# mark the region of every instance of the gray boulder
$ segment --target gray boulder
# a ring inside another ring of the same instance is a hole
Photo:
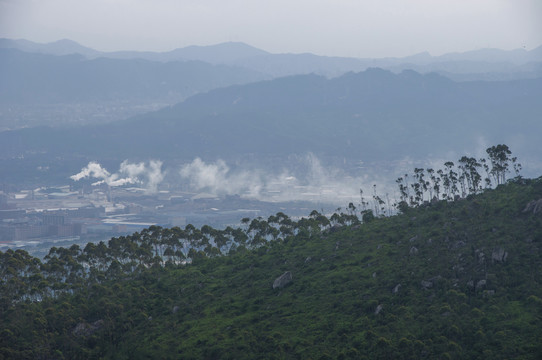
[[[288,271],[286,272],[274,280],[273,287],[273,289],[280,288],[282,288],[288,284],[293,281],[292,275],[290,271]]]
[[[487,285],[487,281],[485,280],[481,280],[477,282],[476,286],[476,290],[478,290],[486,286]]]
[[[540,200],[534,200],[528,203],[523,211],[524,213],[528,212],[532,212],[533,214],[542,213],[542,199],[538,199]]]
[[[479,264],[483,264],[485,261],[485,255],[481,250],[477,249],[475,252],[476,255],[478,259]]]
[[[427,289],[432,288],[433,286],[433,282],[431,281],[426,280],[422,280],[421,283],[422,288]]]
[[[482,297],[490,297],[495,295],[495,290],[484,290],[482,295],[484,296]]]
[[[498,262],[505,262],[507,258],[508,254],[504,249],[499,247],[499,248],[494,249],[492,253],[492,260]]]
[[[85,338],[90,336],[103,327],[104,321],[102,320],[97,320],[91,324],[84,322],[78,323],[74,329],[72,330],[72,334],[77,337],[85,337]]]
[[[465,246],[467,244],[464,241],[460,240],[456,242],[455,243],[453,246],[454,249],[458,249]]]
[[[422,280],[421,283],[420,283],[423,289],[428,289],[433,287],[435,283],[441,280],[442,278],[442,276],[438,275],[436,276],[435,276],[426,280]]]

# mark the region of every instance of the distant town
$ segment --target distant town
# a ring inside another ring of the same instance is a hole
[[[21,248],[36,256],[45,256],[51,246],[69,246],[76,243],[82,246],[89,242],[106,241],[112,237],[130,234],[153,225],[168,227],[192,225],[197,226],[208,225],[218,228],[229,226],[238,226],[244,217],[254,218],[259,216],[266,217],[281,211],[287,211],[290,216],[307,216],[312,209],[323,209],[332,210],[332,205],[325,206],[311,201],[285,202],[265,202],[247,199],[237,195],[219,196],[207,193],[198,193],[184,192],[177,189],[160,189],[155,193],[148,193],[146,189],[135,187],[110,187],[105,184],[94,186],[87,184],[74,184],[55,187],[41,187],[34,189],[17,189],[12,185],[3,185],[0,192],[0,251],[4,251],[8,248]]]

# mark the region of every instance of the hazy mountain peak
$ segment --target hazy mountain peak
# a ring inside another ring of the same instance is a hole
[[[435,60],[442,61],[469,61],[492,62],[492,63],[499,62],[506,62],[514,64],[523,64],[532,61],[542,61],[542,50],[539,50],[542,46],[530,51],[520,48],[512,50],[505,50],[493,48],[486,48],[463,52],[457,52],[449,53],[436,57]]]
[[[428,51],[425,51],[403,58],[403,60],[416,61],[430,61],[434,58],[433,57]]]
[[[65,39],[58,40],[53,42],[44,44],[22,39],[17,40],[7,39],[0,39],[0,48],[13,48],[21,51],[39,53],[53,55],[61,55],[80,54],[87,57],[98,55],[100,52],[90,48],[81,45],[73,40]]]
[[[35,50],[35,49],[39,44],[33,42],[28,40],[22,39],[16,39],[0,38],[0,48],[14,48],[23,51],[30,51]]]
[[[206,46],[194,45],[188,46],[182,49],[190,49],[195,48],[204,49],[202,48],[211,49],[229,49],[244,50],[254,52],[260,54],[269,54],[265,51],[252,46],[242,42],[235,42],[229,41],[231,42],[225,42],[212,45],[204,45]]]
[[[62,39],[44,45],[45,53],[57,55],[80,54],[86,56],[93,56],[98,54],[99,52],[93,49],[84,46],[72,40],[66,39]]]
[[[66,39],[62,39],[48,43],[45,45],[56,46],[83,46],[78,43],[72,40],[68,39],[64,38]]]
[[[180,57],[187,60],[196,60],[205,61],[211,63],[228,63],[247,58],[265,55],[269,55],[269,53],[265,51],[241,42],[228,42],[205,46],[199,46],[195,45],[177,49],[170,52],[170,54],[175,54],[176,57]]]

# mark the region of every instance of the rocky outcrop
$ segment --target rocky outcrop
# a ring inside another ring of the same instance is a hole
[[[376,307],[375,311],[375,315],[377,315],[383,310],[383,306],[380,304]]]
[[[286,272],[274,280],[273,285],[273,289],[279,288],[279,289],[284,287],[294,280],[290,271],[288,271]]]
[[[531,212],[534,214],[541,213],[542,213],[542,199],[538,199],[540,200],[534,200],[528,203],[524,209],[523,211],[524,213]]]
[[[427,289],[432,288],[433,286],[433,282],[426,280],[422,280],[421,283],[422,288]]]
[[[499,247],[499,248],[494,249],[492,253],[492,260],[495,262],[505,262],[508,256],[508,254],[504,249]]]
[[[485,260],[485,256],[484,251],[483,253],[480,249],[476,249],[478,250],[475,250],[476,257],[477,257],[479,265],[480,264],[484,264]]]
[[[401,287],[401,284],[397,284],[392,291],[393,294],[397,294],[399,291]]]
[[[483,279],[484,280],[479,280],[476,284],[476,290],[479,290],[483,288],[487,285],[487,281]]]
[[[442,276],[438,275],[436,276],[426,280],[422,280],[421,283],[420,283],[423,289],[429,289],[433,287],[435,283],[442,279]]]
[[[452,248],[454,249],[458,249],[467,245],[466,244],[464,241],[460,240],[454,243]]]
[[[72,330],[72,334],[77,337],[85,337],[85,338],[90,336],[103,327],[104,321],[102,320],[97,320],[91,324],[84,322],[78,323],[74,329]]]
[[[484,290],[482,294],[483,297],[490,297],[495,295],[495,290]]]

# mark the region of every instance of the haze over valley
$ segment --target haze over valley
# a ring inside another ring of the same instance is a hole
[[[290,210],[300,215],[312,207],[330,212],[351,202],[360,204],[360,191],[377,191],[396,204],[398,196],[393,180],[413,167],[437,167],[462,153],[481,158],[490,144],[507,143],[521,160],[525,175],[540,173],[542,154],[537,142],[541,132],[542,47],[531,50],[481,50],[437,56],[423,54],[404,58],[362,59],[317,56],[310,54],[274,54],[240,43],[227,43],[211,46],[193,46],[162,53],[144,52],[100,52],[67,40],[44,44],[27,41],[3,39],[0,43],[1,99],[0,165],[5,209],[23,207],[30,220],[5,224],[4,241],[46,238],[54,242],[54,232],[14,233],[12,229],[34,226],[33,212],[97,207],[107,226],[97,227],[84,219],[74,220],[85,225],[71,234],[77,237],[93,232],[100,238],[131,226],[214,223],[222,226],[239,221],[229,212],[242,210],[238,198],[251,213],[266,216],[277,209]],[[124,219],[124,228],[111,218],[138,208],[138,218]],[[16,201],[16,199],[54,199],[50,204]],[[197,215],[193,210],[201,206],[211,213]]]
[[[365,59],[319,56],[311,54],[273,54],[242,43],[226,43],[209,46],[192,46],[161,53],[129,51],[117,52],[100,52],[67,40],[44,44],[20,40],[0,39],[0,72],[3,80],[0,86],[0,124],[2,130],[41,125],[51,126],[93,124],[115,121],[177,103],[195,94],[230,85],[247,83],[300,74],[317,74],[328,78],[339,77],[348,72],[358,72],[377,67],[399,73],[405,70],[414,70],[420,74],[437,73],[456,81],[533,79],[542,76],[542,46],[528,51],[521,49],[509,51],[488,49],[432,56],[426,53],[401,58]]]
[[[0,0],[0,333],[0,359],[542,359],[542,3],[538,0],[484,0],[465,2],[449,0],[322,1],[115,0]]]

